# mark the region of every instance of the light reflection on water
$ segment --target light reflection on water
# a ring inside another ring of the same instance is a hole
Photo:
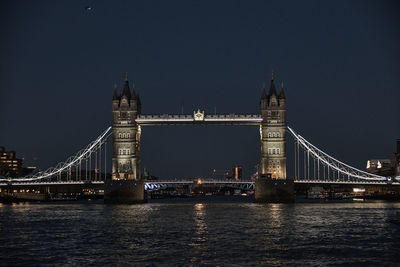
[[[346,264],[367,265],[396,265],[400,251],[400,226],[388,222],[400,208],[400,203],[307,203],[285,204],[223,203],[151,203],[140,205],[103,205],[101,201],[73,203],[37,203],[9,205],[0,205],[0,264],[35,265],[49,264],[54,265],[189,265],[193,266],[204,265],[266,265],[270,266],[289,265],[342,265]]]

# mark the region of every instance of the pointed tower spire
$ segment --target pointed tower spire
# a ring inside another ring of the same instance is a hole
[[[117,92],[117,84],[114,84],[113,101],[114,100],[119,100],[119,98]]]
[[[281,84],[280,94],[279,95],[279,99],[286,99],[284,92],[284,90],[283,81]]]
[[[136,84],[132,83],[132,90],[131,99],[136,99],[137,97],[137,95],[135,91],[135,85]]]
[[[277,95],[274,82],[274,75],[272,71],[271,83],[269,92],[269,96],[275,95],[275,96]]]
[[[274,72],[272,70],[272,74],[271,77],[272,77],[271,79],[273,82],[274,78]]]
[[[261,99],[267,99],[267,95],[265,90],[266,86],[265,82],[263,82],[262,87],[262,92]]]
[[[128,74],[126,71],[125,82],[121,97],[126,96],[128,99],[129,101],[131,97],[131,95],[129,87]]]

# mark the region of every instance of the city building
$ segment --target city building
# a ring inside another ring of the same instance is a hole
[[[397,139],[397,152],[393,153],[390,159],[371,159],[367,161],[366,171],[373,174],[383,176],[399,176],[400,174],[400,139]]]
[[[7,151],[6,152],[5,147],[0,147],[0,176],[15,177],[20,176],[22,173],[22,159],[20,159],[16,158],[16,152],[14,151]]]
[[[236,180],[241,180],[242,178],[242,166],[233,166],[232,169],[232,178]]]

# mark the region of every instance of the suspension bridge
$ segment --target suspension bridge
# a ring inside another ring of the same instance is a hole
[[[324,152],[296,132],[288,126],[287,129],[294,141],[294,178],[294,183],[302,184],[306,183],[313,184],[342,184],[365,185],[382,185],[387,184],[396,185],[400,185],[400,177],[385,177],[372,174],[348,165]],[[112,134],[110,126],[104,131],[98,137],[84,148],[57,165],[46,170],[22,177],[15,178],[5,177],[0,177],[0,186],[16,185],[20,186],[41,185],[76,185],[93,184],[102,185],[107,178],[107,141]],[[178,185],[190,185],[197,181],[197,179],[186,179],[184,180],[159,180],[145,181],[145,191],[152,191]],[[231,180],[202,179],[202,184],[210,184],[231,186],[245,190],[254,190],[254,181],[248,180],[239,181]]]
[[[196,184],[196,179],[174,180],[145,180],[141,173],[140,145],[141,133],[141,127],[157,125],[245,125],[258,126],[260,130],[261,155],[259,164],[260,169],[254,179],[240,181],[208,179],[202,178],[202,184],[209,185],[238,188],[242,190],[255,190],[255,202],[284,201],[290,201],[294,199],[294,184],[352,185],[381,186],[400,185],[400,177],[385,177],[369,173],[351,166],[337,159],[323,151],[299,134],[286,124],[286,100],[283,85],[277,93],[272,75],[270,89],[268,94],[263,86],[260,102],[260,114],[206,114],[199,109],[191,114],[141,114],[141,101],[134,88],[130,88],[127,75],[122,91],[118,93],[115,87],[112,102],[112,124],[93,141],[84,148],[57,165],[44,171],[39,171],[28,176],[15,178],[5,177],[0,177],[0,187],[6,188],[29,186],[37,188],[41,186],[56,187],[69,185],[73,187],[104,187],[104,201],[110,203],[140,203],[145,201],[144,190],[150,192],[177,186]],[[294,158],[288,163],[293,164],[294,173],[291,178],[287,176],[286,139],[287,134],[294,139]],[[111,170],[108,170],[107,143],[112,135],[112,155]]]

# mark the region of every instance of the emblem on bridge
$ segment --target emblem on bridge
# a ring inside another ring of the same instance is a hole
[[[197,121],[203,121],[204,119],[204,110],[202,113],[199,108],[195,113],[194,111],[194,120]]]

